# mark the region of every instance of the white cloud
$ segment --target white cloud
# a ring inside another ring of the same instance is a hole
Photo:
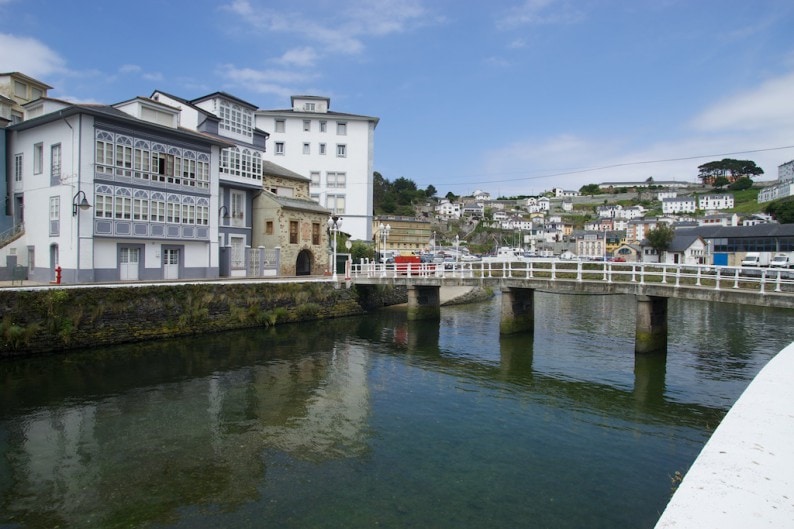
[[[289,50],[286,52],[279,58],[274,61],[279,64],[290,66],[305,67],[311,67],[315,65],[318,55],[315,48],[306,46],[308,47],[297,48]]]
[[[0,33],[0,63],[5,71],[18,71],[35,78],[40,78],[63,73],[67,71],[64,59],[54,51],[38,40],[30,37],[23,37]]]
[[[433,18],[420,0],[381,0],[376,7],[368,0],[352,0],[340,1],[329,4],[322,2],[310,2],[303,11],[280,9],[278,11],[254,4],[249,0],[235,0],[223,8],[242,17],[246,23],[259,30],[292,34],[311,42],[319,43],[328,52],[352,55],[361,53],[365,48],[363,37],[380,37],[409,30],[414,27],[438,22],[439,18]],[[288,7],[294,9],[294,4]]]
[[[791,135],[790,141],[794,142],[794,106],[791,101],[794,96],[794,73],[767,80],[758,88],[731,97],[717,103],[696,117],[692,124],[696,129],[704,131],[767,131],[774,128],[785,127]]]
[[[232,84],[244,87],[255,92],[265,94],[273,94],[283,98],[293,95],[297,92],[293,86],[299,83],[304,84],[313,78],[313,74],[308,74],[284,70],[258,70],[250,68],[240,68],[232,64],[225,64],[220,67],[220,75]]]
[[[512,8],[503,13],[497,20],[497,27],[507,29],[527,25],[564,24],[569,24],[581,21],[584,17],[583,12],[566,0],[524,0],[522,4]]]

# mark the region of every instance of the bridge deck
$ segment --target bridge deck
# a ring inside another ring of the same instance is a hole
[[[495,288],[527,288],[564,293],[621,294],[678,298],[788,308],[794,308],[794,273],[785,270],[751,269],[728,267],[678,265],[650,263],[577,262],[553,260],[536,260],[517,263],[457,263],[450,268],[427,265],[409,267],[392,265],[364,264],[352,267],[351,281],[362,284],[393,284],[435,286],[445,285],[488,286]]]

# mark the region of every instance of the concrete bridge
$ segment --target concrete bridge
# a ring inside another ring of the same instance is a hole
[[[532,332],[534,325],[534,291],[582,295],[626,294],[635,296],[637,303],[635,353],[667,352],[667,301],[672,298],[765,306],[794,309],[794,272],[761,268],[750,269],[720,266],[568,261],[556,260],[530,260],[519,262],[484,262],[432,264],[391,264],[365,263],[350,266],[345,278],[358,286],[403,285],[408,287],[408,319],[431,319],[440,317],[440,299],[439,290],[441,286],[476,286],[500,289],[502,293],[500,333]]]

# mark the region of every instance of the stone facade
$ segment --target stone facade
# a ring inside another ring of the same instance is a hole
[[[329,237],[327,231],[327,221],[331,212],[312,200],[309,193],[309,179],[270,162],[264,162],[263,192],[253,200],[253,245],[268,248],[280,247],[281,251],[281,264],[279,275],[285,276],[304,275],[321,275],[330,271]]]

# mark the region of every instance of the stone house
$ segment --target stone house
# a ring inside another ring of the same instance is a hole
[[[263,159],[263,191],[253,200],[253,245],[273,249],[280,249],[280,266],[279,275],[322,275],[330,270],[329,236],[326,227],[331,212],[310,198],[310,179]]]

